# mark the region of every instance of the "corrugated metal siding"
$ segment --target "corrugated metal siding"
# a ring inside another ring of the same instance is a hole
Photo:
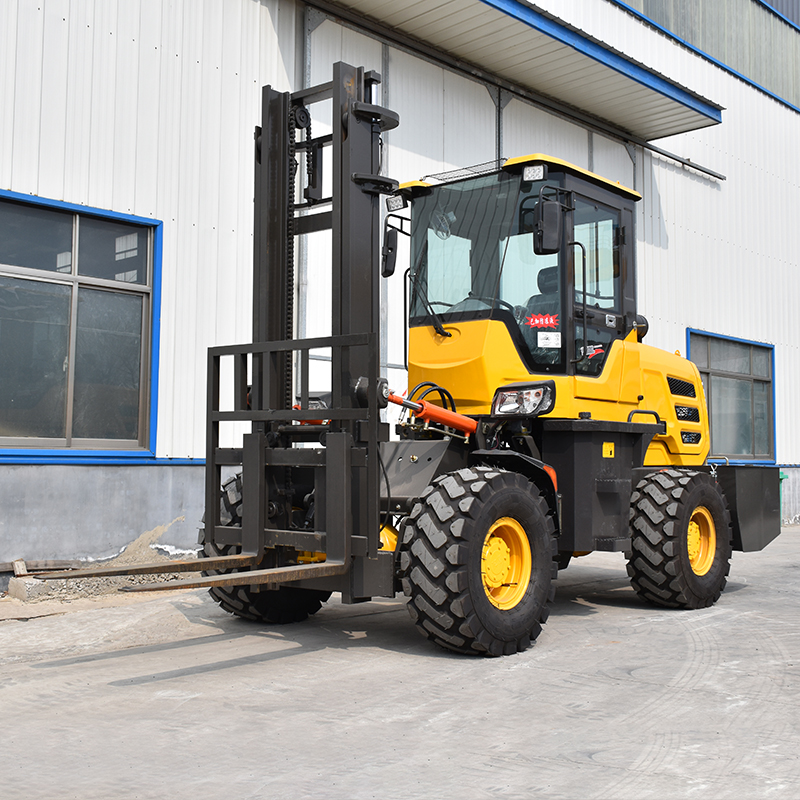
[[[506,107],[503,118],[503,156],[508,157],[516,157],[538,152],[555,156],[575,164],[584,169],[588,169],[588,133],[586,129],[554,116],[527,103],[514,99]]]
[[[800,26],[800,0],[765,0],[766,4],[770,6],[785,17],[789,19],[795,24]]]
[[[638,219],[640,309],[652,322],[648,341],[666,349],[685,349],[686,327],[776,345],[776,377],[777,459],[782,462],[800,462],[800,430],[794,408],[800,385],[800,354],[795,313],[797,250],[793,217],[800,184],[790,131],[800,131],[799,116],[730,78],[730,122],[712,137],[697,133],[686,137],[680,151],[722,165],[728,180],[719,183],[681,168],[651,153],[643,153],[637,178],[645,195]]]
[[[628,4],[655,22],[709,55],[796,106],[800,107],[800,35],[797,30],[774,14],[762,3],[749,0],[632,0]],[[767,4],[800,26],[800,0],[778,0]]]
[[[164,220],[163,287],[158,456],[203,456],[205,401],[205,350],[210,344],[249,340],[252,243],[252,127],[258,118],[261,84],[296,89],[302,77],[293,73],[303,32],[296,29],[296,5],[282,0],[238,0],[48,3],[40,8],[22,0],[0,6],[0,187]],[[725,183],[711,180],[660,157],[638,150],[636,174],[623,145],[515,99],[503,111],[502,155],[509,156],[544,150],[634,187],[644,194],[637,217],[640,307],[651,320],[650,344],[684,350],[686,327],[775,344],[779,460],[800,463],[800,431],[792,405],[800,389],[800,354],[793,312],[795,256],[793,208],[800,189],[795,149],[800,117],[605,2],[541,0],[573,26],[579,23],[589,34],[721,100],[729,110],[722,126],[676,137],[664,145],[727,175]],[[495,157],[497,108],[485,86],[327,20],[311,34],[311,82],[327,80],[332,62],[340,58],[383,72],[388,105],[401,113],[402,127],[386,134],[386,172],[402,181]],[[329,275],[320,255],[328,246],[309,243],[302,297],[307,306],[305,335],[325,332],[328,321]],[[403,348],[401,269],[385,286],[386,361],[401,364]],[[402,390],[403,370],[389,369],[392,386]],[[315,134],[329,124],[322,115],[315,119]]]
[[[252,128],[259,118],[260,86],[267,82],[283,89],[294,88],[296,5],[290,0],[171,0],[101,0],[30,2],[19,0],[0,4],[0,188],[158,219],[164,221],[159,396],[158,457],[203,457],[205,433],[205,350],[212,344],[249,340],[251,333],[252,195]]]

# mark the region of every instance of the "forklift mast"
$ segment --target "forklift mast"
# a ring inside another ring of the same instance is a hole
[[[253,344],[213,348],[209,351],[205,541],[250,557],[261,569],[232,575],[210,576],[192,585],[262,584],[313,579],[313,587],[341,591],[345,597],[367,595],[368,584],[392,582],[391,569],[380,569],[383,578],[371,580],[358,570],[348,574],[352,555],[376,560],[379,548],[379,440],[388,438],[388,427],[380,422],[380,409],[386,405],[384,384],[380,380],[378,252],[379,244],[379,194],[392,192],[398,184],[379,175],[381,133],[398,125],[397,115],[372,103],[373,88],[381,81],[378,74],[337,62],[331,82],[292,93],[263,87],[262,121],[255,133]],[[294,236],[331,229],[331,336],[294,340]],[[320,350],[331,353],[331,407],[325,410],[325,424],[319,421],[320,411],[309,408],[309,354]],[[241,526],[221,524],[219,493],[223,468],[241,469],[244,502]],[[309,105],[331,102],[332,133],[312,138]],[[242,448],[220,448],[220,425],[238,422],[252,422],[252,432],[244,435]],[[222,410],[220,403],[224,360],[233,360],[233,409]],[[313,525],[297,526],[298,506],[313,502]],[[323,198],[323,165],[330,165],[331,196]],[[305,153],[305,175],[299,176],[298,155]],[[309,553],[308,563],[296,564],[296,552]]]

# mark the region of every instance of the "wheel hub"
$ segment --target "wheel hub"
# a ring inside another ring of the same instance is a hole
[[[483,544],[481,559],[481,576],[485,592],[490,602],[499,609],[510,609],[516,606],[526,594],[530,580],[532,561],[530,546],[526,531],[518,521],[509,517],[499,518],[490,528]]]
[[[707,574],[713,563],[716,551],[716,532],[713,518],[709,510],[702,506],[698,506],[693,512],[687,528],[687,548],[690,565],[695,574],[701,576]]]
[[[488,539],[484,546],[482,556],[484,583],[487,587],[494,589],[503,585],[506,581],[511,564],[510,549],[500,537],[494,536]]]

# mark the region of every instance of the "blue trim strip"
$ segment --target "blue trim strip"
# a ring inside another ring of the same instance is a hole
[[[774,350],[775,345],[755,340],[751,340],[728,335],[709,332],[699,329],[687,328],[686,338],[687,348],[687,354],[689,351],[689,334],[693,333],[713,338],[722,339],[739,343],[757,346]]]
[[[785,106],[800,114],[800,107],[796,106],[787,100],[774,93],[705,52],[688,42],[621,0],[608,0],[626,11],[701,57],[770,97]],[[775,14],[783,19],[789,24],[795,27],[791,21],[785,19],[773,9],[769,7]]]
[[[686,345],[687,359],[691,361],[690,337],[692,333],[708,337],[761,347],[771,351],[771,377],[770,375],[772,410],[772,440],[777,456],[777,442],[776,397],[775,352],[775,345],[767,343],[714,333],[692,328],[686,328]],[[776,465],[776,458],[768,461],[750,460],[737,460],[729,459],[728,463],[733,464]],[[708,457],[709,463],[725,463],[724,458],[717,462],[715,457]]]
[[[132,456],[125,451],[110,451],[106,454],[101,451],[81,451],[74,453],[66,450],[62,451],[51,451],[28,452],[25,456],[10,454],[6,451],[0,451],[0,464],[33,465],[68,465],[72,466],[95,465],[120,466],[205,466],[205,459],[171,458],[157,458],[145,451],[138,451]]]
[[[163,223],[159,221],[154,227],[153,234],[153,271],[151,292],[151,338],[150,357],[151,361],[150,376],[150,393],[149,448],[150,452],[155,456],[157,439],[159,366],[160,362],[161,306],[162,253],[163,235]]]
[[[721,108],[699,97],[658,75],[605,48],[601,45],[557,23],[516,0],[480,0],[485,4],[568,46],[640,84],[702,115],[716,123],[720,123],[722,119]]]
[[[43,198],[38,196],[0,189],[0,199],[14,200],[29,204],[44,206],[63,211],[107,218],[130,223],[153,227],[162,224],[160,220],[116,212],[109,210],[99,209],[83,205]]]
[[[794,21],[782,14],[775,8],[767,2],[763,0],[754,0],[755,2],[763,7],[787,24],[800,32],[800,27]]]
[[[778,467],[777,463],[774,461],[754,460],[740,459],[728,459],[727,461],[722,457],[710,457],[706,460],[708,464],[714,464],[720,466],[724,466],[728,465],[733,466],[765,466]]]
[[[158,383],[160,359],[162,254],[163,246],[163,221],[137,216],[0,189],[0,200],[10,200],[57,210],[145,226],[153,229],[153,270],[151,290],[151,318],[149,416],[147,450],[91,450],[20,448],[0,448],[0,464],[10,463],[89,464],[116,464],[205,463],[204,460],[184,459],[156,459],[158,408]]]

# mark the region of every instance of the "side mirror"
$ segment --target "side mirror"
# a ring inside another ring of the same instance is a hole
[[[561,247],[563,222],[562,205],[558,200],[549,200],[541,199],[535,206],[533,210],[533,222],[534,240],[533,247],[535,255],[549,255],[558,253]]]
[[[393,275],[395,271],[397,244],[397,229],[389,226],[387,219],[384,231],[383,244],[381,252],[381,273],[382,277],[387,278]]]

